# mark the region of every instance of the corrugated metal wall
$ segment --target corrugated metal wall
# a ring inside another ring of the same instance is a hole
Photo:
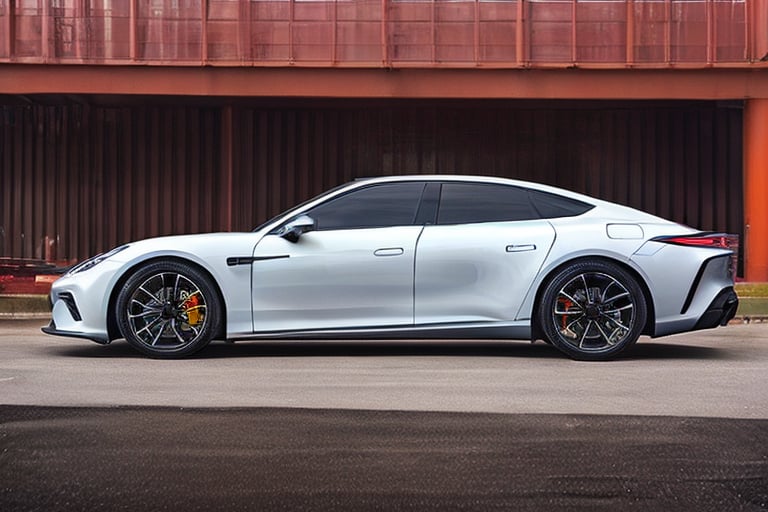
[[[422,102],[390,102],[255,106],[92,106],[73,104],[0,107],[0,256],[82,259],[129,240],[159,235],[227,229],[248,230],[278,212],[325,189],[357,177],[387,174],[456,172],[505,176],[549,183],[626,204],[705,229],[742,233],[742,112],[740,104],[692,103],[626,103]]]
[[[220,141],[215,138],[220,129],[220,109],[190,108],[94,108],[76,105],[57,106],[0,107],[0,216],[0,256],[41,257],[48,259],[81,259],[127,240],[165,234],[213,230],[222,225],[217,217],[220,161]]]

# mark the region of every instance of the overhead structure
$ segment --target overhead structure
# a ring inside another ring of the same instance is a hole
[[[631,102],[635,101],[674,102],[685,112],[691,101],[710,102],[703,109],[720,108],[716,118],[730,117],[729,108],[743,111],[741,133],[735,135],[730,122],[728,155],[714,154],[712,167],[719,178],[704,187],[735,186],[742,186],[720,170],[726,162],[743,164],[743,213],[737,227],[742,236],[744,278],[768,282],[768,221],[760,199],[767,191],[768,108],[768,1],[752,0],[185,0],[0,0],[0,92],[16,110],[28,104],[67,104],[86,108],[85,118],[94,114],[89,105],[147,104],[146,98],[173,97],[172,105],[220,106],[211,117],[197,109],[201,125],[217,127],[200,146],[215,147],[218,177],[214,180],[226,213],[237,200],[233,153],[244,143],[236,129],[250,114],[238,105],[275,105],[290,110],[292,100],[355,101],[438,100],[444,116],[451,103],[479,100],[525,101],[524,108],[553,109],[552,100]],[[21,247],[39,252],[35,240],[63,236],[43,226],[10,227],[10,220],[2,217],[0,254],[20,256]],[[0,121],[6,142],[36,135],[34,129],[10,123],[21,115],[8,112]],[[23,156],[0,157],[5,182],[25,165],[55,173],[44,164],[30,164]],[[224,229],[240,227],[232,220],[233,213],[209,227]],[[122,117],[137,135],[137,110]],[[643,109],[642,103],[613,104],[609,108]],[[696,192],[695,197],[719,199],[733,196]],[[132,146],[133,142],[125,137],[109,147]],[[683,144],[711,130],[704,125],[696,136],[684,137]],[[743,158],[731,155],[736,147],[743,148]],[[55,113],[36,113],[49,121]],[[616,174],[625,172],[617,158]],[[86,248],[67,254],[78,258]],[[661,115],[647,126],[664,122]],[[682,157],[686,170],[694,164]],[[393,130],[401,123],[387,121]],[[666,154],[658,146],[653,153]]]

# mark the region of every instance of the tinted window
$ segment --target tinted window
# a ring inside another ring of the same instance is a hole
[[[567,217],[581,215],[595,206],[580,201],[549,193],[531,190],[529,192],[531,200],[535,208],[543,218]]]
[[[490,184],[443,183],[438,216],[438,224],[447,224],[489,222],[530,220],[539,218],[538,214],[531,205],[526,190],[510,186]]]
[[[354,191],[313,208],[308,213],[317,223],[317,229],[324,230],[358,228],[370,228],[413,224],[421,195],[424,188],[424,183],[414,182],[377,185]]]

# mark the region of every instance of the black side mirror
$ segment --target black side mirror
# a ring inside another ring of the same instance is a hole
[[[278,232],[278,236],[279,236],[293,243],[297,242],[302,234],[315,229],[315,220],[306,215],[302,215],[283,226]]]

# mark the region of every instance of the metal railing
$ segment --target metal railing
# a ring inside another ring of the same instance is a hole
[[[669,67],[750,66],[768,54],[768,2],[753,0],[261,0],[0,0],[0,62],[68,64],[105,64],[255,66],[454,67]]]

